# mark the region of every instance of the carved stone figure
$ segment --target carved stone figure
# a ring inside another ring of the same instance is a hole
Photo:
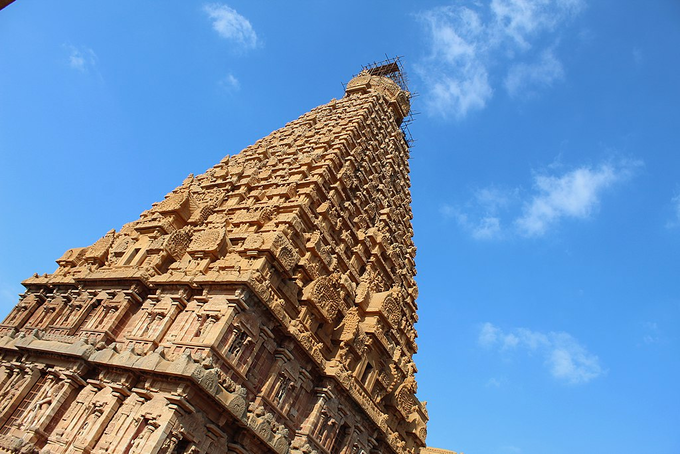
[[[27,373],[16,372],[15,378],[5,387],[0,395],[0,417],[4,416],[4,412],[8,409],[13,402],[16,396],[22,391],[24,386],[31,376]]]
[[[47,411],[53,403],[62,387],[65,383],[62,382],[58,384],[54,376],[49,375],[42,389],[38,394],[36,398],[25,415],[22,419],[21,424],[24,428],[28,428],[32,427],[39,422],[40,418],[47,413]]]
[[[149,421],[142,430],[132,442],[129,454],[141,454],[147,451],[145,445],[150,438],[153,433],[156,429],[156,424],[150,421]]]

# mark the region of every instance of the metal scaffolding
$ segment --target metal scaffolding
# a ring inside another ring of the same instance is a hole
[[[408,85],[408,77],[404,70],[401,56],[391,58],[386,55],[386,60],[375,62],[362,66],[362,73],[367,73],[371,75],[386,77],[393,81],[403,90],[408,93],[409,101],[411,101],[417,94],[410,91]],[[414,115],[419,114],[411,109],[400,125],[406,141],[409,147],[413,147],[414,141],[409,129],[409,125],[414,121]]]

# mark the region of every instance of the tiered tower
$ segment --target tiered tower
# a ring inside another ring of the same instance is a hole
[[[0,328],[0,452],[81,453],[221,453],[416,454],[425,444],[427,411],[415,395],[416,287],[409,187],[408,145],[400,125],[411,107],[398,60],[366,68],[347,84],[345,97],[316,108],[198,176],[192,176],[135,221],[105,235],[92,246],[67,250],[54,273],[24,280],[26,291]]]

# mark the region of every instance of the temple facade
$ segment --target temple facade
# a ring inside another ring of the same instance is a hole
[[[26,279],[20,301],[0,326],[0,453],[138,453],[418,454],[425,445],[427,410],[415,396],[417,296],[409,186],[409,148],[400,125],[410,109],[408,88],[401,81],[398,61],[367,68],[347,84],[344,97],[317,107],[235,155],[227,157],[201,175],[192,176],[134,221],[109,232],[91,246],[70,249],[60,258],[56,272]]]

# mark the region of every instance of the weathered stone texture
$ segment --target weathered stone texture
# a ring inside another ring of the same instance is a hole
[[[458,454],[453,451],[436,448],[428,447],[426,447],[420,450],[421,454]],[[464,453],[459,453],[462,454]]]
[[[408,148],[399,125],[409,109],[409,95],[389,79],[362,73],[348,84],[345,97],[316,108],[198,176],[191,175],[162,201],[118,231],[110,231],[90,247],[70,249],[59,260],[55,273],[25,280],[26,293],[0,326],[0,452],[51,453],[308,453],[329,454],[382,453],[417,453],[425,444],[427,411],[415,396],[416,287],[409,187]]]

